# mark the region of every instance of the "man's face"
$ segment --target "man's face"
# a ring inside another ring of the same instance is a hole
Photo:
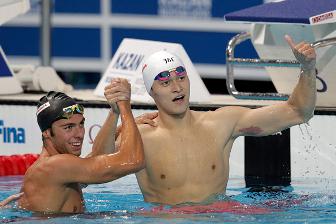
[[[53,135],[50,136],[51,141],[58,152],[62,154],[65,153],[72,154],[80,157],[85,131],[84,124],[85,119],[82,114],[75,114],[68,119],[61,119],[56,121],[52,124],[51,131]]]
[[[158,79],[154,81],[151,92],[151,95],[155,101],[157,106],[159,110],[162,110],[171,115],[179,115],[184,114],[189,106],[190,84],[188,77],[186,72],[182,73],[177,73],[176,71],[172,71],[169,76],[164,79]]]

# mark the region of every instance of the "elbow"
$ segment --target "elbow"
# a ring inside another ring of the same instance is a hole
[[[122,175],[122,176],[130,174],[135,173],[145,168],[145,162],[146,161],[138,159],[140,160],[135,160],[129,163],[128,164],[125,168],[125,171],[126,173]]]
[[[313,117],[314,113],[314,111],[300,111],[299,113],[298,111],[299,122],[298,122],[299,124],[308,123],[311,118]]]
[[[291,111],[296,118],[296,122],[295,123],[299,124],[306,123],[313,117],[314,113],[314,109],[316,109],[312,106],[302,107],[296,106],[298,105],[294,105],[290,103],[289,102],[289,107]]]
[[[93,178],[88,182],[93,183],[103,183],[112,181],[118,179],[122,177],[139,171],[145,167],[144,156],[133,157],[131,160],[128,156],[118,153],[111,157],[111,161],[109,156],[106,155],[98,156],[92,159],[96,160],[91,163],[90,169],[86,171],[88,175]]]
[[[299,109],[299,113],[302,121],[301,123],[306,123],[313,117],[314,113],[314,107],[305,107],[307,108]]]
[[[142,149],[140,155],[136,157],[137,158],[133,161],[134,171],[132,172],[137,172],[145,168],[145,158],[143,150]]]
[[[136,171],[139,171],[145,168],[146,165],[144,155],[139,161],[137,165],[138,167],[137,166],[138,170]]]
[[[133,162],[135,170],[136,173],[144,168],[145,168],[145,159],[144,146],[142,140],[139,140],[141,141],[137,142],[135,151],[137,152],[133,158]]]
[[[145,168],[145,158],[143,150],[141,150],[141,151],[135,154],[129,154],[123,159],[120,160],[123,161],[124,161],[124,167],[128,174],[134,173],[139,171]]]
[[[134,163],[134,167],[133,168],[132,173],[135,173],[145,168],[145,161],[143,160],[138,160],[140,161],[136,161],[136,163]]]
[[[313,116],[314,115],[314,111],[313,111],[309,113],[306,113],[303,117],[303,123],[307,123]]]

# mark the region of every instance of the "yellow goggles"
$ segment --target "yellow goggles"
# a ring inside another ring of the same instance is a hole
[[[83,114],[84,112],[84,107],[82,105],[78,104],[74,104],[74,105],[63,108],[63,113],[60,117],[60,118],[64,118],[68,119],[72,117],[75,113],[79,114]]]

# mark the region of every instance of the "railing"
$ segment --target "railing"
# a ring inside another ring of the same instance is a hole
[[[235,47],[244,41],[251,38],[250,33],[245,32],[237,35],[232,38],[229,42],[226,51],[226,58],[227,76],[226,83],[228,91],[231,95],[238,99],[263,100],[287,100],[289,96],[287,94],[275,93],[263,93],[241,92],[237,91],[234,84],[234,65],[250,66],[267,67],[298,67],[300,66],[299,62],[295,60],[273,59],[262,59],[240,58],[235,58],[234,53]],[[336,44],[336,37],[317,41],[311,44],[315,49],[329,45]]]

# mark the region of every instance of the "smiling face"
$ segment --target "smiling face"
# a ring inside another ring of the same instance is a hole
[[[58,153],[63,154],[67,153],[75,155],[80,156],[85,132],[84,123],[85,119],[82,114],[75,114],[68,119],[62,119],[55,121],[52,125],[51,129],[49,129],[50,133],[50,140],[53,145],[58,152]]]
[[[189,79],[186,72],[182,74],[177,72],[173,70],[170,74],[166,79],[158,79],[154,81],[152,88],[150,93],[154,100],[159,110],[166,113],[170,115],[183,115],[187,110],[189,106],[190,86]]]

